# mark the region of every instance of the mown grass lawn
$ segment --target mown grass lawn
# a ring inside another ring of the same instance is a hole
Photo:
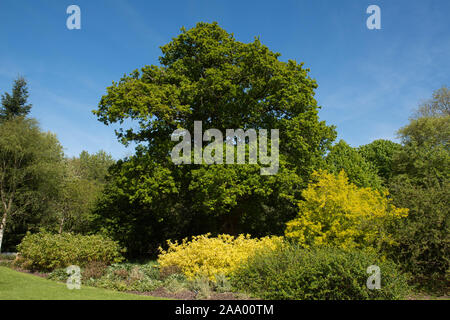
[[[60,283],[42,278],[32,275],[23,273],[4,267],[0,267],[0,300],[157,300],[161,298],[116,292],[104,289],[82,286],[80,290],[69,290],[64,283]]]

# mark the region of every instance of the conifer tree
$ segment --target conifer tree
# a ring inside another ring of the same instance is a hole
[[[22,77],[18,77],[14,82],[12,94],[4,93],[1,98],[0,115],[0,121],[10,120],[16,117],[25,117],[30,111],[32,105],[28,103],[28,98],[29,96],[27,86],[27,81]]]

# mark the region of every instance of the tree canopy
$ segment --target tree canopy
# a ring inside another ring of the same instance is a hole
[[[0,124],[0,180],[1,208],[2,220],[0,226],[0,248],[7,221],[13,216],[33,212],[36,206],[40,206],[44,203],[50,201],[57,193],[62,172],[59,165],[63,156],[62,148],[55,136],[50,133],[41,132],[35,120],[19,118],[9,120]]]
[[[66,158],[62,164],[64,174],[61,178],[61,184],[57,194],[57,198],[53,204],[53,215],[49,220],[49,226],[55,225],[59,233],[66,231],[72,232],[87,233],[91,231],[91,214],[96,201],[101,193],[106,182],[106,178],[109,169],[115,162],[110,155],[101,150],[94,154],[90,154],[86,151],[82,151],[78,157]],[[50,223],[51,220],[57,220],[52,223]]]
[[[161,47],[160,65],[151,65],[132,72],[110,86],[94,112],[104,124],[118,123],[122,125],[116,132],[119,140],[124,143],[134,142],[138,144],[136,155],[118,163],[112,174],[111,182],[97,211],[102,227],[112,229],[106,225],[111,220],[113,202],[132,203],[133,209],[123,214],[129,222],[116,229],[121,230],[128,225],[129,234],[150,225],[148,220],[157,220],[160,225],[153,235],[168,229],[175,232],[175,237],[186,236],[172,226],[167,228],[169,221],[181,221],[179,227],[189,225],[192,234],[209,232],[216,233],[226,231],[230,233],[249,232],[256,235],[271,233],[282,234],[285,222],[295,216],[295,205],[300,190],[306,186],[311,172],[322,163],[325,152],[336,136],[334,128],[319,120],[317,103],[313,96],[317,85],[303,64],[292,60],[286,62],[279,60],[280,54],[272,52],[257,39],[250,43],[239,42],[216,23],[198,23],[193,29],[184,29],[169,43]],[[259,171],[261,164],[235,165],[174,165],[169,156],[173,145],[170,136],[176,129],[182,128],[193,132],[194,121],[201,121],[204,129],[215,128],[223,132],[227,129],[278,129],[280,138],[280,169],[275,176],[260,176]],[[151,240],[142,238],[140,242],[165,241],[164,236],[157,236]]]
[[[432,97],[420,104],[418,108],[415,113],[413,118],[430,117],[435,117],[450,116],[450,92],[447,86],[444,86],[439,89],[434,91]]]
[[[397,245],[392,248],[391,256],[420,279],[425,278],[437,280],[438,284],[442,285],[442,281],[449,269],[450,261],[448,254],[450,250],[450,203],[450,148],[449,144],[450,134],[450,117],[448,111],[450,92],[444,87],[434,92],[432,99],[420,106],[408,124],[397,132],[402,142],[402,149],[393,156],[393,176],[390,181],[389,185],[395,204],[400,206],[409,208],[410,212],[408,218],[392,227],[396,232],[396,241]]]
[[[30,112],[32,105],[28,103],[28,97],[29,97],[26,80],[22,77],[18,77],[14,82],[12,90],[12,94],[4,93],[1,98],[0,117],[0,121],[12,119],[15,117],[25,117]]]
[[[327,170],[335,174],[339,174],[343,170],[345,171],[348,177],[349,181],[359,187],[369,187],[380,190],[382,187],[382,182],[379,176],[378,176],[376,168],[361,155],[358,151],[347,144],[344,140],[341,140],[333,146],[325,158]]]
[[[394,155],[401,150],[402,146],[399,144],[388,140],[378,139],[368,144],[358,147],[357,150],[360,155],[376,169],[377,174],[383,179],[384,185],[388,185],[387,184],[393,173],[393,163]]]

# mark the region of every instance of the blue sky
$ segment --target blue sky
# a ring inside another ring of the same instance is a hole
[[[316,97],[322,107],[320,118],[337,126],[339,137],[354,146],[368,143],[377,138],[394,139],[396,130],[406,124],[412,111],[422,99],[430,98],[433,90],[450,83],[450,0],[398,0],[380,1],[348,0],[238,1],[210,0],[205,1],[75,0],[68,1],[0,0],[0,93],[11,90],[12,81],[19,74],[25,76],[29,82],[32,116],[39,120],[43,129],[55,132],[63,145],[68,156],[74,156],[85,150],[92,152],[102,149],[119,158],[133,153],[133,149],[127,149],[117,142],[112,127],[108,127],[97,121],[91,110],[95,109],[107,86],[125,74],[145,65],[158,64],[159,47],[178,35],[182,26],[190,28],[200,21],[217,22],[240,41],[249,42],[256,36],[273,51],[282,53],[281,60],[293,59],[311,69],[311,76],[317,80],[319,86]],[[67,30],[66,25],[66,7],[76,3],[81,9],[81,30]],[[366,9],[373,3],[381,8],[381,30],[368,30],[366,26]]]

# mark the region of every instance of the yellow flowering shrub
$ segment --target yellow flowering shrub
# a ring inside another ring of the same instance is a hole
[[[216,275],[222,275],[229,276],[241,263],[258,250],[266,249],[270,250],[274,250],[283,243],[282,237],[266,237],[259,239],[250,238],[250,235],[240,235],[236,237],[230,235],[224,234],[211,238],[209,233],[204,235],[194,236],[191,241],[184,239],[181,243],[168,241],[168,247],[167,252],[160,247],[160,254],[158,258],[158,262],[161,268],[172,267],[176,266],[181,269],[188,279],[192,279],[198,276],[205,276],[214,281]]]
[[[285,237],[294,239],[305,248],[312,245],[321,246],[336,246],[344,248],[375,246],[382,241],[391,242],[391,238],[385,229],[386,223],[391,219],[399,219],[407,216],[408,209],[395,207],[392,203],[392,199],[389,199],[387,191],[381,192],[368,188],[360,188],[349,182],[345,172],[341,171],[337,176],[326,171],[313,172],[312,181],[302,193],[304,200],[299,203],[300,210],[298,216],[289,222],[285,231]]]

